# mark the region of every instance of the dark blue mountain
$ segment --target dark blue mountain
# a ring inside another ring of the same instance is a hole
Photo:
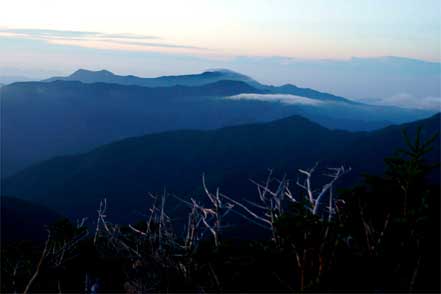
[[[273,169],[275,175],[281,176],[285,173],[291,178],[296,178],[298,168],[309,168],[318,160],[323,168],[344,165],[352,167],[352,172],[344,178],[347,184],[357,182],[361,173],[382,174],[384,165],[383,158],[392,155],[398,148],[405,147],[401,131],[406,127],[412,137],[418,126],[423,126],[423,137],[427,138],[440,130],[440,114],[427,119],[407,124],[394,126],[371,132],[351,132],[328,129],[299,116],[295,116],[267,123],[243,125],[208,131],[198,131],[186,130],[161,133],[126,139],[102,146],[90,152],[78,155],[58,157],[35,165],[1,181],[2,194],[31,199],[72,217],[90,216],[94,214],[99,201],[105,197],[109,200],[112,217],[124,221],[132,220],[141,217],[143,208],[147,206],[147,193],[162,193],[165,189],[169,192],[182,197],[203,197],[201,186],[201,174],[206,173],[209,187],[213,189],[217,186],[231,197],[238,199],[256,197],[255,187],[248,180],[264,181],[269,169]],[[440,142],[436,141],[428,157],[429,161],[436,163],[440,161]],[[178,209],[171,198],[170,209]],[[439,180],[439,174],[434,177]]]
[[[100,82],[107,83],[112,83],[124,85],[133,85],[149,87],[167,87],[180,85],[183,86],[199,86],[216,82],[222,80],[233,80],[246,82],[251,85],[259,84],[252,79],[244,75],[228,70],[223,69],[208,71],[198,74],[168,76],[164,76],[153,78],[144,78],[131,75],[125,76],[116,75],[111,72],[106,70],[95,71],[80,69],[70,75],[65,77],[53,77],[43,81],[50,82],[58,80],[75,81],[80,81],[84,83],[96,83]]]
[[[307,117],[327,127],[351,130],[369,130],[393,123],[400,123],[428,116],[428,112],[401,109],[392,107],[381,107],[337,101],[325,96],[316,97],[313,90],[301,89],[290,86],[281,87],[286,93],[294,89],[301,90],[303,95],[317,98],[310,99],[288,95],[273,95],[274,90],[251,85],[242,81],[234,80],[221,80],[213,83],[196,86],[144,87],[104,83],[84,83],[76,81],[30,82],[15,83],[0,88],[1,118],[1,176],[5,177],[33,163],[56,156],[87,151],[97,146],[128,137],[163,131],[181,129],[210,129],[245,123],[264,122],[297,114]],[[282,101],[274,101],[273,99],[287,99],[286,103]]]
[[[289,84],[278,87],[276,86],[270,86],[262,84],[247,76],[230,70],[223,69],[219,69],[208,71],[199,74],[170,76],[163,76],[155,78],[143,78],[131,75],[127,76],[116,75],[107,70],[93,71],[81,69],[66,77],[54,77],[44,81],[49,82],[58,80],[75,81],[80,81],[84,83],[95,83],[99,82],[108,83],[114,83],[124,85],[135,85],[149,87],[167,87],[179,85],[190,86],[198,86],[216,82],[222,80],[232,80],[244,82],[258,89],[263,90],[268,93],[290,94],[315,99],[322,100],[345,101],[349,103],[353,102],[345,98],[307,88],[300,88]]]

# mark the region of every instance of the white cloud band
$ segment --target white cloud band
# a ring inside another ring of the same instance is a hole
[[[314,99],[288,94],[262,94],[246,93],[225,97],[226,99],[239,100],[251,100],[260,101],[275,102],[292,105],[296,104],[314,106],[318,106],[324,104],[325,102]]]

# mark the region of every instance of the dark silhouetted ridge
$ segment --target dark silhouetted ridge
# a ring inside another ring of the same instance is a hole
[[[424,126],[422,135],[426,138],[440,131],[439,114],[431,118],[399,126],[395,126],[372,132],[363,132],[353,133],[345,131],[330,130],[299,116],[293,116],[267,123],[250,124],[207,131],[186,130],[165,132],[127,139],[104,145],[90,152],[78,155],[58,157],[35,165],[17,174],[2,181],[2,193],[35,200],[71,216],[95,214],[96,206],[100,199],[106,197],[114,210],[112,214],[123,219],[130,219],[130,213],[145,202],[145,196],[148,192],[159,193],[166,188],[168,192],[183,196],[201,194],[201,175],[206,174],[209,185],[217,185],[226,193],[235,198],[251,197],[255,192],[253,185],[249,185],[249,179],[263,180],[269,168],[277,174],[297,175],[297,169],[310,167],[319,161],[321,165],[326,167],[340,165],[352,166],[353,172],[346,178],[350,182],[363,172],[376,173],[383,172],[383,158],[390,156],[399,148],[404,147],[402,129],[407,128],[412,136],[419,125]],[[438,140],[428,158],[432,162],[439,162],[440,145]],[[126,215],[117,215],[122,211]]]

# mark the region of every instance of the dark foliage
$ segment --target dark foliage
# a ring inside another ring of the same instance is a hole
[[[344,291],[393,292],[422,291],[440,293],[439,277],[440,273],[439,212],[440,185],[427,179],[431,170],[440,166],[427,161],[426,156],[437,137],[422,138],[422,129],[416,129],[416,139],[412,143],[406,135],[407,148],[386,159],[386,170],[382,176],[365,176],[365,180],[357,187],[340,191],[334,217],[326,218],[312,214],[303,201],[296,201],[275,223],[276,238],[264,240],[242,240],[226,238],[217,246],[210,237],[203,239],[197,247],[190,248],[181,246],[184,237],[174,233],[163,213],[151,222],[144,221],[132,227],[114,225],[106,221],[106,208],[100,207],[97,231],[94,237],[85,235],[86,227],[74,226],[65,219],[47,228],[50,233],[44,249],[37,245],[27,243],[2,248],[2,292],[23,291],[36,267],[41,269],[30,288],[35,292],[88,292],[93,287],[99,287],[99,292],[143,293],[148,292],[243,292]],[[61,256],[57,254],[67,244],[75,244]],[[42,259],[41,268],[36,264]]]

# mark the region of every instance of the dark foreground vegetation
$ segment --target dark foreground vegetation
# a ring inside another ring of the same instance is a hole
[[[108,221],[106,200],[102,201],[93,228],[84,220],[73,223],[67,220],[61,220],[49,226],[47,240],[39,243],[22,241],[3,244],[1,263],[2,279],[1,292],[75,292],[79,293],[110,292],[134,293],[157,292],[233,292],[360,291],[377,292],[400,291],[440,291],[440,235],[439,210],[440,182],[427,181],[427,176],[440,166],[427,163],[424,158],[436,136],[423,142],[417,132],[416,140],[412,141],[405,136],[408,148],[397,152],[396,156],[385,159],[387,168],[382,176],[365,176],[362,183],[352,189],[336,190],[336,183],[351,170],[344,167],[328,169],[329,182],[316,188],[313,181],[317,167],[299,171],[299,180],[293,184],[303,189],[304,194],[291,193],[291,184],[287,178],[276,179],[270,174],[266,182],[257,184],[256,203],[248,201],[242,203],[223,194],[217,189],[211,190],[203,183],[205,194],[203,199],[182,199],[168,194],[152,195],[152,203],[146,219],[135,225],[116,225]],[[237,215],[266,233],[254,240],[233,237],[227,233],[231,224],[228,219]],[[188,206],[189,213],[183,231],[176,226],[167,206],[168,197],[174,197]]]

